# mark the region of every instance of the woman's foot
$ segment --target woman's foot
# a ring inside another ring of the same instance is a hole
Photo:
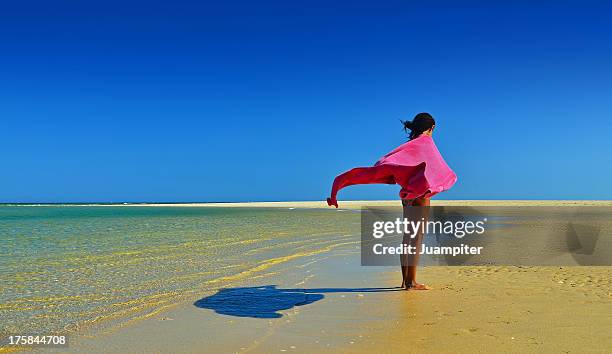
[[[415,282],[413,282],[413,283],[409,285],[404,287],[404,290],[429,290],[432,288],[430,288],[424,284],[419,284]]]

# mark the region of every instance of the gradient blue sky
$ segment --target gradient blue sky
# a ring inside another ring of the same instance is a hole
[[[458,172],[459,180],[453,189],[438,196],[445,199],[611,199],[612,170],[612,29],[609,22],[612,6],[607,1],[485,1],[314,2],[246,2],[224,1],[189,3],[176,1],[156,2],[23,1],[4,4],[0,16],[0,146],[2,153],[0,202],[318,200],[327,196],[334,176],[350,167],[369,165],[406,139],[398,121],[421,111],[431,112],[438,121],[435,140],[450,166]],[[398,186],[357,186],[341,191],[339,199],[397,199]]]

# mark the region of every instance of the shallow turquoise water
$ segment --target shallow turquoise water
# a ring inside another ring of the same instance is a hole
[[[145,316],[183,299],[250,277],[265,275],[269,268],[295,258],[324,252],[338,245],[358,242],[359,213],[346,211],[307,209],[115,206],[0,206],[0,332],[53,332],[78,329],[105,322]]]

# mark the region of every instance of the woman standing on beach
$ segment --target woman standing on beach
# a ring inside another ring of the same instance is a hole
[[[402,121],[405,131],[409,133],[409,140],[383,157],[373,167],[360,167],[352,169],[336,177],[332,187],[331,195],[327,200],[328,205],[338,207],[336,196],[339,190],[350,185],[379,183],[384,184],[399,184],[402,188],[400,192],[403,208],[404,218],[419,219],[427,215],[426,207],[430,206],[430,198],[436,194],[452,187],[457,180],[457,176],[448,166],[440,154],[432,138],[436,120],[428,113],[419,113],[410,121]],[[427,286],[416,282],[416,278],[418,258],[418,254],[409,259],[401,257],[402,289],[428,290]],[[420,248],[423,235],[419,234],[414,237],[404,236],[404,243]]]

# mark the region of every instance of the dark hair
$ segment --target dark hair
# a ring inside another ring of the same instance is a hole
[[[435,125],[435,121],[433,117],[428,113],[423,112],[416,115],[412,121],[401,121],[404,126],[404,130],[408,133],[409,131],[409,140],[412,140],[416,138],[426,131],[433,127]]]

